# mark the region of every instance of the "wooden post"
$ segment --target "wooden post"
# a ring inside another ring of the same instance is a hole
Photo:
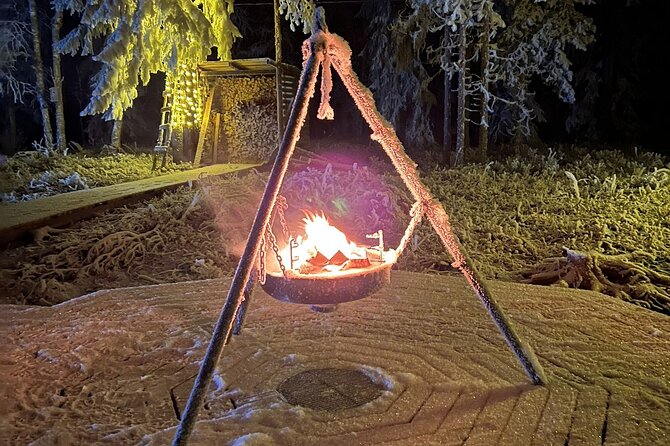
[[[488,145],[488,133],[489,127],[488,122],[489,118],[487,97],[485,93],[489,88],[488,81],[488,66],[490,58],[489,51],[490,51],[489,44],[491,28],[491,4],[487,3],[485,7],[485,15],[483,19],[483,30],[481,35],[480,50],[480,63],[482,90],[480,97],[480,105],[479,144],[479,161],[485,163],[487,159]]]
[[[451,98],[452,78],[450,73],[443,66],[444,80],[444,87],[443,104],[444,108],[443,121],[443,140],[442,142],[443,148],[444,159],[448,165],[451,151]],[[443,46],[445,53],[445,57],[449,63],[451,61],[451,50],[449,47],[449,31],[450,27],[445,22],[443,34]]]
[[[275,71],[276,75],[275,79],[276,95],[275,94],[276,100],[277,126],[277,139],[279,139],[283,132],[284,119],[283,100],[284,93],[282,87],[282,80],[283,74],[282,69],[280,64],[277,64]]]
[[[51,26],[52,36],[52,58],[53,80],[53,87],[55,91],[55,106],[56,128],[56,147],[61,153],[65,153],[67,145],[65,130],[64,103],[63,92],[63,85],[61,66],[61,56],[56,47],[60,37],[60,32],[63,21],[63,10],[59,7],[55,7]]]
[[[221,113],[215,113],[214,128],[213,142],[212,153],[212,163],[215,164],[218,162],[218,150],[220,131],[220,125]]]
[[[43,61],[41,53],[41,37],[36,0],[29,0],[28,3],[30,13],[33,44],[33,67],[36,77],[36,95],[41,113],[44,139],[45,144],[49,151],[53,150],[53,139],[51,121],[48,105],[46,97],[45,78]]]
[[[275,61],[278,65],[281,64],[282,58],[282,46],[281,23],[281,16],[279,6],[279,0],[273,0],[274,31],[275,47]]]
[[[200,166],[207,130],[209,123],[210,116],[213,99],[216,89],[216,87],[212,87],[206,100],[202,118],[198,141],[196,151],[194,156],[193,165],[196,168]]]

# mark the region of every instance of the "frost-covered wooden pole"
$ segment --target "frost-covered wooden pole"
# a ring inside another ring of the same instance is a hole
[[[54,15],[51,26],[52,38],[52,58],[53,80],[54,89],[56,98],[55,103],[56,133],[56,147],[60,153],[66,153],[67,143],[65,132],[64,101],[63,92],[63,83],[61,67],[61,55],[57,48],[57,43],[60,39],[60,33],[63,21],[63,9],[58,6],[54,6]]]
[[[281,14],[280,9],[279,0],[273,0],[274,31],[275,55],[275,62],[280,65],[282,61],[282,46],[281,23]]]
[[[382,117],[377,109],[371,92],[360,82],[351,65],[351,50],[348,44],[338,36],[327,33],[328,57],[363,116],[373,132],[371,138],[379,142],[392,161],[399,174],[415,199],[423,204],[427,217],[454,261],[454,266],[460,270],[486,309],[509,346],[518,359],[531,381],[536,384],[544,384],[546,380],[543,370],[530,346],[521,340],[481,278],[474,265],[466,255],[449,222],[448,215],[439,201],[435,200],[419,178],[415,163],[408,157],[391,124]]]
[[[313,95],[319,66],[324,56],[325,40],[323,34],[316,29],[309,42],[309,49],[289,118],[282,140],[244,250],[236,270],[223,308],[216,325],[206,353],[190,394],[187,404],[172,442],[173,446],[186,445],[196,422],[197,416],[225,343],[230,333],[238,309],[242,301],[244,290],[249,280],[260,245],[261,239],[270,220],[271,213],[287,170],[289,160],[295,148],[307,111],[309,100]]]
[[[36,92],[42,119],[44,142],[49,151],[53,150],[53,141],[51,121],[48,104],[46,97],[45,78],[43,61],[41,53],[41,37],[36,0],[29,0],[28,4],[30,12],[32,34],[33,40],[33,66],[36,78]]]
[[[488,92],[490,87],[489,83],[490,73],[489,63],[490,59],[490,50],[492,11],[492,2],[488,1],[484,6],[483,29],[481,33],[480,48],[480,66],[482,87],[481,85],[480,103],[479,146],[480,160],[486,163],[488,150],[489,112],[489,103]]]
[[[459,24],[458,37],[458,64],[457,99],[456,149],[453,161],[453,166],[460,166],[463,162],[466,140],[467,131],[466,124],[467,120],[466,97],[467,55],[466,29],[467,19],[465,19]]]

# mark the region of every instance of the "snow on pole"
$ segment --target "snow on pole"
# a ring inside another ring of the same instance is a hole
[[[316,29],[309,41],[309,47],[304,50],[306,57],[299,85],[284,134],[271,172],[245,247],[234,276],[223,308],[216,325],[206,353],[195,381],[186,406],[172,442],[173,446],[185,446],[197,420],[197,416],[225,343],[233,326],[235,316],[242,301],[245,288],[249,280],[260,244],[261,239],[269,222],[271,213],[283,181],[290,158],[294,150],[306,117],[309,100],[314,94],[317,73],[324,56],[325,40],[324,33]]]
[[[327,55],[372,131],[371,139],[378,141],[390,158],[393,164],[415,199],[421,203],[430,222],[453,259],[453,266],[460,270],[486,309],[510,348],[516,356],[528,376],[534,384],[546,384],[546,376],[533,351],[527,343],[521,341],[500,307],[485,285],[473,264],[466,255],[449,222],[448,215],[439,201],[435,200],[419,178],[415,163],[407,155],[391,124],[383,118],[377,109],[371,92],[360,81],[351,66],[351,49],[345,40],[338,36],[326,32],[328,55]]]
[[[233,326],[232,333],[234,335],[240,335],[244,321],[246,316],[246,312],[250,303],[253,293],[253,291],[258,281],[258,275],[256,271],[252,271],[250,279],[248,281],[243,293],[243,301],[239,307],[235,317],[235,322]]]

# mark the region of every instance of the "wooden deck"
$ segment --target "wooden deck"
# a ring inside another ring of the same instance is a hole
[[[258,289],[252,301],[245,330],[226,347],[190,445],[230,444],[238,438],[241,444],[294,445],[670,445],[670,318],[591,292],[493,282],[490,287],[522,336],[534,347],[550,381],[546,387],[532,386],[462,278],[394,272],[391,285],[372,297],[342,305],[333,313],[316,313],[303,306],[277,302]],[[51,308],[0,306],[1,357],[0,410],[5,424],[0,429],[0,444],[23,444],[39,439],[35,444],[169,444],[178,414],[182,410],[230,283],[225,279],[98,292]],[[300,372],[323,367],[357,368],[371,375],[387,389],[373,402],[351,409],[324,412],[290,405],[276,391],[280,383]]]
[[[0,245],[16,240],[32,230],[47,225],[57,227],[79,219],[89,217],[95,213],[149,197],[157,193],[198,179],[204,176],[219,175],[251,168],[258,166],[253,164],[218,164],[200,168],[124,183],[55,195],[39,199],[16,203],[0,203]]]

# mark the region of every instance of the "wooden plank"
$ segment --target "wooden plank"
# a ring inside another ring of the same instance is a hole
[[[207,129],[209,122],[212,104],[214,95],[216,91],[216,87],[213,87],[210,91],[206,102],[201,123],[200,131],[199,135],[198,142],[193,164],[195,167],[199,167],[201,160],[205,142]]]
[[[497,443],[501,445],[524,444],[531,444],[535,429],[541,418],[549,395],[548,389],[544,387],[530,387],[522,392],[516,405],[507,421],[502,434]]]
[[[554,384],[549,388],[549,394],[548,399],[536,428],[532,441],[532,446],[565,445],[569,436],[577,393],[573,387],[560,383]]]
[[[257,286],[246,320],[246,329],[229,344],[218,366],[198,430],[202,444],[231,444],[247,435],[262,432],[261,444],[297,445],[396,446],[481,444],[507,446],[562,446],[571,443],[637,446],[667,445],[670,434],[670,382],[666,378],[670,348],[670,318],[593,292],[490,281],[490,287],[535,345],[540,345],[550,379],[545,387],[530,386],[525,380],[507,383],[515,375],[500,367],[496,378],[484,382],[477,378],[487,372],[450,377],[437,371],[450,371],[469,359],[458,354],[462,348],[488,344],[482,337],[496,339],[496,333],[461,277],[392,271],[390,285],[372,297],[341,305],[328,315],[272,299]],[[96,444],[110,442],[108,435],[126,432],[122,444],[169,444],[176,421],[175,408],[182,413],[195,366],[205,352],[207,339],[230,284],[230,278],[102,291],[52,307],[0,305],[1,366],[0,404],[8,421],[0,431],[0,444],[58,444],[51,435],[57,425],[68,427],[61,444]],[[318,411],[290,405],[277,396],[277,387],[286,379],[309,369],[332,368],[361,368],[385,387],[381,397],[362,406],[340,411]],[[555,357],[573,357],[587,341],[595,351],[611,352],[610,359],[588,356],[566,366],[576,368],[574,376],[590,374],[593,385],[555,373],[565,365]],[[658,351],[633,343],[649,335],[650,327],[658,328]],[[481,357],[492,359],[510,354],[502,342],[496,342],[491,351],[482,350]],[[457,313],[445,312],[447,300]],[[604,311],[621,317],[603,319]],[[567,318],[565,308],[579,309]],[[134,430],[124,431],[131,422]],[[583,332],[573,330],[578,323]]]
[[[608,405],[609,393],[606,389],[598,386],[587,386],[581,390],[578,396],[568,441],[568,445],[573,446],[583,446],[603,443],[603,435]]]
[[[465,441],[464,446],[473,446],[480,445],[485,446],[497,444],[503,430],[507,424],[511,414],[516,404],[520,392],[520,388],[511,387],[492,390],[469,435]],[[534,420],[527,420],[531,422]]]
[[[0,221],[0,245],[5,245],[24,236],[33,230],[47,225],[57,227],[88,217],[102,211],[144,199],[161,192],[195,180],[204,175],[218,175],[247,169],[258,166],[257,164],[220,164],[124,183],[66,193],[24,202],[0,204],[0,213],[3,217]]]
[[[215,114],[214,131],[213,141],[212,156],[212,163],[216,165],[218,158],[218,147],[220,132],[220,122],[221,116],[220,112]]]

